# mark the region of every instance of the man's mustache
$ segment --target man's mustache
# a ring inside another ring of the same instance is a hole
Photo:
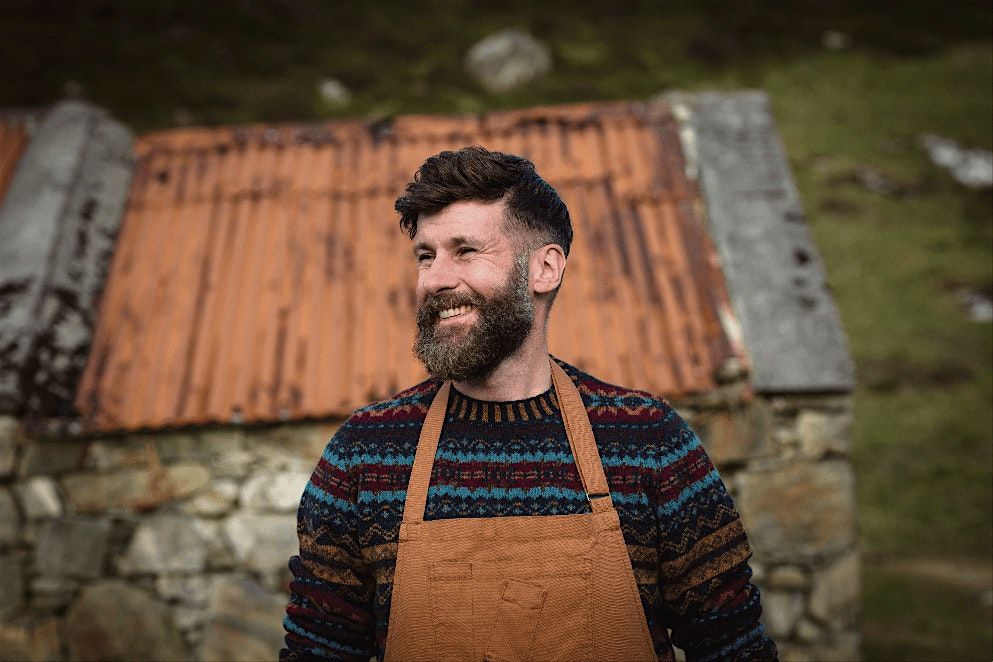
[[[482,297],[468,293],[429,295],[421,304],[418,309],[418,321],[420,322],[423,317],[426,320],[437,317],[440,312],[445,309],[467,305],[478,307],[483,303]]]

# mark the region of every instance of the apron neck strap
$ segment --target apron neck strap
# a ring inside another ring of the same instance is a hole
[[[612,506],[609,490],[587,412],[576,386],[560,366],[550,359],[552,381],[560,407],[567,436],[585,492],[594,512],[600,512]],[[429,483],[445,417],[452,383],[446,381],[442,385],[431,404],[422,426],[407,490],[403,516],[403,522],[416,523],[423,521]]]

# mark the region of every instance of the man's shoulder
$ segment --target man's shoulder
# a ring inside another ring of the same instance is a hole
[[[400,424],[423,421],[434,397],[442,383],[435,379],[428,379],[420,383],[403,390],[387,398],[366,405],[355,410],[345,422],[345,426],[353,427],[358,426]]]
[[[682,420],[664,397],[644,390],[613,384],[598,378],[556,358],[555,360],[566,372],[576,385],[587,409],[592,424],[627,423],[656,423],[660,426],[683,424]]]
[[[392,455],[401,451],[396,443],[412,435],[415,440],[429,407],[440,386],[437,380],[428,379],[391,396],[356,409],[343,421],[327,444],[323,454],[323,461],[339,467],[351,467],[355,465],[368,463],[369,459],[385,454]]]

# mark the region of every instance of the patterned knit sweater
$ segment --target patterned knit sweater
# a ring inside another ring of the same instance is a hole
[[[684,649],[688,659],[776,659],[776,648],[759,623],[760,603],[747,561],[752,554],[733,503],[693,430],[665,401],[646,393],[612,386],[559,361],[576,384],[588,412],[659,660],[673,659],[670,642]],[[376,656],[382,662],[386,642],[399,526],[420,428],[440,383],[430,379],[391,398],[357,410],[332,437],[302,497],[298,515],[300,554],[289,561],[294,578],[284,626],[287,632],[281,660],[316,658],[363,660]],[[590,513],[553,390],[529,400],[497,403],[475,400],[452,390],[428,492],[425,519]]]

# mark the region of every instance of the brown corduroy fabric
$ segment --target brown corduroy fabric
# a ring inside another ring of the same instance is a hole
[[[409,483],[400,531],[385,658],[388,662],[489,660],[504,662],[523,660],[538,662],[589,660],[598,662],[656,660],[642,605],[587,413],[575,385],[558,365],[551,361],[552,377],[572,451],[593,511],[588,514],[423,520],[431,472],[444,419],[451,384],[446,382],[435,397],[422,428]]]

